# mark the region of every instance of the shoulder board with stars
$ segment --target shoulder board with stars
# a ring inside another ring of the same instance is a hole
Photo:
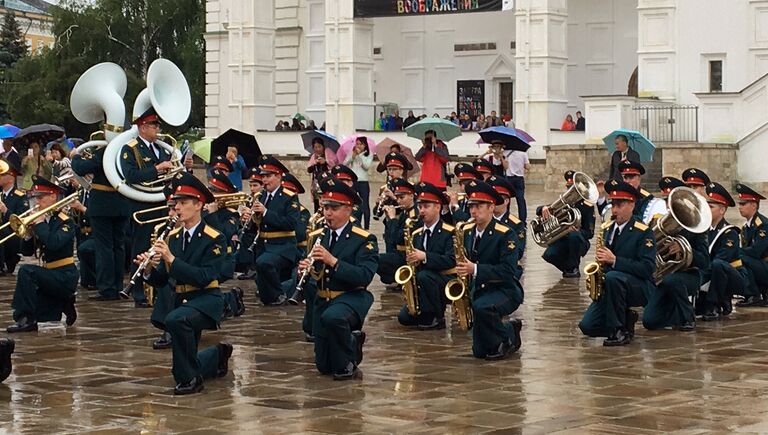
[[[636,221],[634,224],[634,228],[637,228],[638,230],[645,231],[649,228],[646,224],[642,223],[643,222]]]
[[[207,225],[204,226],[203,233],[204,233],[211,238],[215,239],[221,235],[222,234],[213,228]]]
[[[135,147],[138,143],[138,140],[135,138],[128,142],[127,146],[131,147]]]
[[[371,234],[371,233],[359,227],[355,226],[353,226],[351,230],[352,233],[362,237],[364,238],[368,238]]]

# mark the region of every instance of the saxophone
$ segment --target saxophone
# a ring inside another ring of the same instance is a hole
[[[602,266],[599,262],[595,261],[587,264],[584,269],[584,272],[586,276],[586,287],[589,293],[589,297],[594,301],[599,300],[602,295],[605,283],[605,272]],[[604,235],[605,229],[601,227],[596,237],[595,248],[596,251],[604,247]],[[609,220],[603,227],[607,224],[611,225]]]
[[[469,291],[469,277],[460,275],[446,283],[444,290],[446,297],[452,302],[454,314],[460,329],[465,331],[471,329],[473,325],[473,316]],[[453,238],[455,257],[457,263],[466,261],[466,253],[464,243],[464,237],[466,233],[465,227],[474,222],[470,219],[467,223],[460,222],[455,226]]]
[[[404,297],[409,314],[415,316],[421,313],[419,304],[415,265],[411,264],[405,264],[397,269],[395,276],[395,282],[402,286]],[[405,220],[404,236],[405,250],[406,256],[414,252],[413,237],[411,230],[413,225],[413,220],[409,218]]]

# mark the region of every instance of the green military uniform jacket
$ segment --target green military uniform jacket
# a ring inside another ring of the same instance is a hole
[[[476,225],[475,223],[470,223],[465,226],[464,245],[467,257],[470,261],[477,264],[477,274],[471,278],[471,296],[473,300],[478,298],[488,291],[500,290],[511,299],[516,299],[515,291],[519,289],[522,293],[522,287],[517,279],[519,275],[518,256],[518,235],[504,224],[492,219],[485,229],[477,247],[473,247]],[[476,257],[474,251],[478,252]]]
[[[168,284],[175,292],[175,306],[184,305],[195,309],[207,316],[218,324],[222,318],[224,303],[219,287],[218,279],[226,253],[226,241],[223,234],[202,221],[195,230],[190,243],[186,250],[182,250],[183,240],[183,227],[175,228],[170,234],[168,241],[169,248],[175,257],[173,263],[168,264],[163,261],[151,272],[148,282],[157,288]]]
[[[397,252],[404,253],[405,249],[403,242],[404,238],[405,225],[406,219],[411,219],[413,222],[413,228],[416,228],[422,224],[418,220],[418,213],[415,206],[403,212],[393,219],[387,219],[384,224],[385,228],[384,237],[387,253],[392,253]]]
[[[2,214],[2,223],[8,222],[11,215],[19,215],[28,210],[29,206],[25,192],[15,188],[10,191],[8,195],[3,194],[2,202],[6,205],[7,209],[6,213]],[[4,238],[12,233],[11,227],[6,227],[4,230],[0,231],[0,237]],[[6,244],[14,243],[18,244],[16,250],[18,250],[18,245],[20,242],[17,238],[13,238],[6,242]]]
[[[759,260],[764,260],[768,261],[768,219],[758,212],[754,217],[751,225],[747,226],[746,224],[742,227],[741,236],[742,247],[740,253],[742,257],[747,256]]]
[[[434,228],[433,232],[428,239],[428,250],[424,250],[424,226],[419,227],[413,231],[413,241],[415,249],[427,252],[426,261],[417,265],[417,269],[423,269],[438,272],[444,275],[456,275],[455,264],[455,252],[453,242],[453,237],[454,227],[442,221],[438,221]]]
[[[350,221],[346,226],[330,253],[338,259],[338,263],[333,268],[323,265],[312,274],[312,280],[318,291],[315,304],[320,304],[326,301],[319,295],[326,290],[343,293],[332,300],[336,303],[343,303],[351,307],[358,316],[362,323],[373,301],[373,296],[367,289],[377,269],[378,261],[378,245],[376,237],[367,231],[356,226]],[[331,229],[321,228],[310,233],[308,242],[313,245],[317,237],[322,235],[321,244],[326,248],[330,245],[331,235]],[[314,334],[323,335],[323,331],[313,330]]]
[[[264,252],[277,254],[291,262],[295,262],[297,257],[297,237],[296,230],[300,217],[300,205],[296,194],[279,186],[275,191],[272,199],[267,206],[267,212],[262,218],[256,252],[257,256]],[[263,205],[266,201],[268,191],[263,189],[259,199]]]
[[[656,286],[653,282],[653,276],[656,269],[656,244],[653,232],[647,225],[639,221],[633,216],[625,225],[619,237],[621,243],[613,243],[610,238],[616,226],[614,221],[606,221],[601,227],[603,234],[606,248],[611,249],[617,259],[613,266],[608,265],[603,267],[606,273],[612,270],[623,272],[640,281],[646,291],[650,291]],[[610,247],[609,242],[615,246]]]
[[[154,153],[141,138],[135,138],[122,148],[120,157],[120,161],[124,177],[126,183],[131,184],[137,184],[157,180],[159,174],[154,166],[165,161],[170,161],[172,155],[158,144],[159,154],[157,158]],[[160,206],[165,202],[151,203],[131,201],[133,211]],[[162,216],[164,212],[158,211],[144,217],[148,219]]]
[[[96,217],[127,217],[131,212],[131,206],[129,200],[114,189],[109,182],[104,173],[102,163],[105,147],[101,147],[94,152],[91,158],[87,159],[80,155],[73,156],[72,164],[72,168],[75,173],[81,176],[85,176],[88,174],[93,174],[90,203],[88,210],[89,216]]]

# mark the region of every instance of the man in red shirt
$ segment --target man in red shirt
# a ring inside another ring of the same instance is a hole
[[[422,141],[422,147],[415,156],[416,160],[422,164],[420,182],[429,183],[445,191],[447,181],[447,176],[445,166],[447,164],[449,156],[447,147],[444,142],[436,138],[436,132],[432,130],[427,130]]]

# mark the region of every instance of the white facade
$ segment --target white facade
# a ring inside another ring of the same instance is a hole
[[[445,115],[457,110],[457,82],[464,80],[483,80],[484,112],[501,111],[501,90],[514,89],[513,116],[517,125],[537,138],[531,156],[544,158],[543,145],[568,142],[568,136],[556,131],[566,114],[580,110],[587,115],[587,133],[570,138],[596,143],[606,132],[633,122],[633,106],[683,104],[698,106],[698,139],[703,142],[734,143],[740,144],[739,175],[744,181],[768,181],[759,159],[768,135],[768,78],[759,79],[768,72],[768,0],[517,0],[513,11],[445,15],[353,19],[353,0],[208,0],[207,5],[207,77],[206,132],[213,137],[231,127],[249,131],[273,129],[278,119],[286,120],[299,111],[339,136],[373,128],[376,103],[396,103],[403,118],[407,112]],[[634,69],[639,100],[627,96]],[[710,76],[719,64],[723,79],[712,81]],[[722,89],[710,93],[713,82]]]

